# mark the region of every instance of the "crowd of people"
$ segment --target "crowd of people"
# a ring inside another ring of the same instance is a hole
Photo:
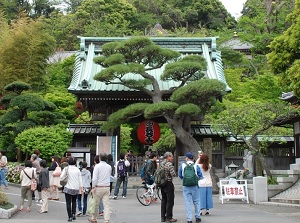
[[[25,163],[25,168],[20,172],[21,188],[21,198],[19,210],[30,212],[33,199],[41,203],[41,207],[39,211],[41,214],[48,213],[48,200],[59,200],[59,188],[61,187],[65,197],[67,214],[69,222],[76,220],[76,217],[83,216],[90,214],[89,222],[93,223],[97,223],[97,217],[100,213],[106,223],[110,221],[110,205],[109,198],[118,199],[119,191],[121,185],[123,183],[122,198],[126,200],[127,192],[128,172],[131,164],[127,159],[127,154],[120,154],[119,159],[115,165],[111,154],[100,153],[94,157],[94,165],[88,170],[86,161],[80,162],[78,167],[75,159],[69,154],[60,160],[54,155],[50,166],[48,168],[46,160],[40,158],[40,154],[37,149]],[[197,161],[191,152],[185,153],[186,160],[180,164],[178,174],[179,178],[183,179],[183,196],[185,205],[187,222],[192,223],[193,216],[192,211],[192,205],[194,205],[195,212],[194,214],[196,222],[201,222],[201,215],[208,215],[211,208],[213,208],[212,193],[212,180],[210,172],[212,167],[209,163],[209,159],[207,155],[199,151]],[[165,159],[159,164],[157,162],[157,154],[151,151],[148,155],[148,160],[145,166],[145,175],[144,179],[145,183],[150,185],[154,183],[154,176],[159,165],[165,170],[166,181],[164,185],[160,185],[162,198],[161,203],[161,222],[177,222],[173,215],[173,211],[175,194],[173,179],[177,175],[173,163],[174,155],[170,152],[166,152],[163,157]],[[7,159],[4,152],[1,153],[0,164],[1,172],[7,165]],[[1,182],[8,188],[8,185],[4,175],[0,173]],[[37,179],[37,190],[32,189],[32,179]],[[67,178],[67,182],[62,187],[62,179]],[[24,210],[24,202],[27,198],[27,206]],[[114,179],[116,179],[116,184],[112,192]],[[38,198],[35,195],[36,191]]]

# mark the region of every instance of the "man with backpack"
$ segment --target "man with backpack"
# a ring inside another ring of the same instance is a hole
[[[196,223],[197,223],[201,222],[200,213],[200,198],[198,188],[198,180],[203,178],[201,170],[199,166],[194,164],[193,159],[194,158],[192,153],[187,151],[186,156],[186,162],[185,162],[180,165],[179,172],[178,176],[182,179],[183,179],[183,194],[186,212],[187,218],[187,223],[192,223],[192,202],[195,208],[195,213]]]
[[[113,199],[117,199],[119,191],[120,186],[123,181],[123,187],[122,198],[125,199],[126,199],[127,192],[127,188],[128,176],[127,169],[130,165],[129,161],[127,160],[125,160],[125,156],[124,154],[120,154],[120,159],[117,163],[116,168],[117,179],[116,186],[114,191],[114,195]]]
[[[152,152],[149,156],[149,159],[145,167],[145,182],[150,185],[152,185],[154,182],[154,174],[157,168],[157,162],[156,164],[157,157],[156,153]]]
[[[161,189],[162,198],[161,203],[161,222],[178,222],[176,221],[178,220],[173,218],[173,211],[175,195],[174,193],[175,189],[174,188],[173,179],[176,175],[173,164],[172,163],[174,158],[172,153],[167,151],[164,155],[164,161],[159,165],[161,166],[157,169],[157,173],[162,173],[163,176],[158,177],[160,182],[164,182],[160,185]],[[160,171],[162,169],[165,171]]]

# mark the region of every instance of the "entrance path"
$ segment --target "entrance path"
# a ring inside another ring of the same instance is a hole
[[[202,216],[202,222],[207,223],[289,223],[300,222],[300,212],[299,207],[293,206],[289,207],[262,205],[246,204],[240,201],[226,202],[222,205],[218,200],[218,196],[214,195],[214,203],[215,207],[210,212],[210,216]],[[160,223],[160,201],[149,206],[143,206],[137,201],[134,189],[129,189],[128,192],[127,199],[110,200],[111,208],[111,223]],[[38,214],[39,204],[33,202],[31,213],[19,212],[10,219],[0,219],[0,223],[4,222],[19,223],[56,223],[67,222],[67,217],[64,199],[64,194],[60,192],[60,201],[49,201],[49,213],[45,214]],[[177,218],[180,223],[186,222],[185,212],[182,193],[181,191],[176,191],[176,194],[174,210],[174,218]],[[20,188],[15,186],[10,186],[9,190],[5,192],[13,204],[19,204],[20,195]],[[88,223],[88,217],[78,217],[75,223]],[[102,217],[98,217],[98,223],[103,223],[104,221]]]

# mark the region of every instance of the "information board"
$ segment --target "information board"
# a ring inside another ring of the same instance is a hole
[[[227,180],[220,180],[220,191],[219,198],[223,205],[224,201],[224,199],[230,200],[231,199],[240,199],[244,202],[250,203],[249,202],[247,184],[247,180],[240,180],[231,179]]]

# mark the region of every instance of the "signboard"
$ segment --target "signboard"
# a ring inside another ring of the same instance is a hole
[[[247,180],[242,180],[231,179],[227,180],[220,180],[219,185],[220,189],[219,194],[219,198],[223,205],[224,201],[225,198],[225,200],[236,199],[240,199],[244,202],[245,202],[249,203],[248,192],[247,184]]]
[[[114,161],[118,160],[117,157],[117,136],[97,136],[96,149],[96,155],[98,155],[102,152],[104,152],[107,154],[112,154]]]
[[[244,186],[242,185],[224,185],[224,198],[231,199],[243,199],[245,196]]]

